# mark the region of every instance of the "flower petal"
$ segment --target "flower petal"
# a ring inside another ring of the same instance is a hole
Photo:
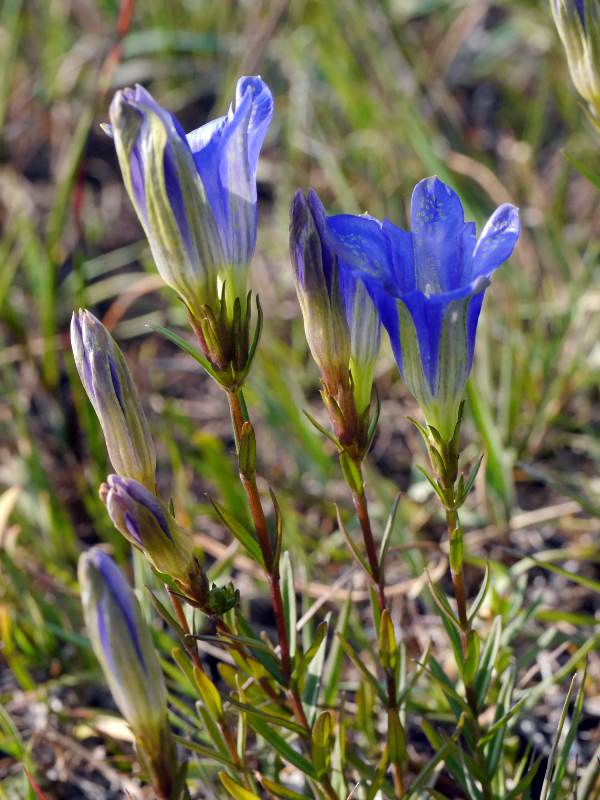
[[[477,242],[473,256],[473,277],[487,276],[497,268],[510,257],[517,242],[520,232],[519,210],[510,204],[503,204],[494,212],[486,224]]]
[[[414,246],[412,234],[396,226],[387,219],[383,219],[383,231],[389,240],[395,285],[397,294],[413,291],[416,287],[414,257]]]
[[[435,176],[419,181],[414,190],[411,202],[411,228],[414,240],[415,275],[416,285],[424,294],[429,295],[455,289],[459,284],[462,270],[461,243],[464,225],[464,215],[461,201],[456,193]]]
[[[248,128],[248,158],[249,168],[252,178],[255,178],[259,154],[269,125],[273,114],[273,99],[271,91],[265,82],[258,76],[243,76],[238,80],[236,90],[236,107],[240,105],[244,96],[250,92],[252,107]]]

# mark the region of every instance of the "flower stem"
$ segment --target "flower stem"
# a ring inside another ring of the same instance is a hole
[[[467,661],[469,641],[472,627],[468,616],[462,548],[462,533],[458,516],[458,506],[460,502],[457,496],[455,482],[458,471],[458,451],[453,450],[444,452],[446,468],[444,473],[440,475],[440,482],[445,499],[445,509],[450,551],[450,566],[459,623],[461,631],[461,644],[464,663]],[[481,769],[484,779],[481,783],[484,800],[492,800],[492,795],[486,775],[486,765],[477,745],[482,733],[478,720],[479,714],[477,699],[473,684],[465,680],[465,696],[472,715],[472,731],[475,747],[475,758]]]
[[[185,635],[185,646],[188,656],[196,668],[205,673],[205,671],[195,643],[192,637],[188,622],[180,599],[176,594],[168,590],[169,595],[178,621]],[[251,789],[252,786],[247,769],[242,762],[237,751],[234,737],[226,721],[224,719],[218,722],[224,740],[233,762],[243,775],[247,788]]]
[[[310,728],[298,689],[292,685],[292,662],[290,652],[290,647],[280,583],[279,563],[274,555],[262,502],[254,474],[248,475],[240,471],[240,479],[246,494],[249,510],[263,558],[277,630],[284,683],[295,718],[304,730],[304,740],[310,751]],[[249,421],[242,393],[239,389],[235,391],[226,391],[230,410],[236,446],[238,453],[242,434],[242,427]],[[328,778],[326,777],[319,782],[328,800],[337,800],[337,795]]]
[[[376,586],[379,611],[389,610],[385,593],[385,582],[384,573],[381,568],[376,548],[371,525],[367,499],[364,490],[352,492],[353,502],[361,528],[372,579]],[[385,672],[387,691],[387,710],[397,713],[397,688],[395,670],[386,667]],[[405,795],[402,765],[400,761],[394,761],[391,766],[395,797],[401,800]],[[362,485],[362,469],[359,462],[358,467],[360,472]]]

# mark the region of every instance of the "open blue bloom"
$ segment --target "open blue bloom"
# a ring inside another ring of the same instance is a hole
[[[75,363],[81,380],[101,424],[110,459],[114,469],[121,475],[138,480],[151,490],[155,488],[156,458],[154,445],[146,418],[133,380],[122,352],[104,325],[90,311],[80,310],[71,317],[71,342]]]
[[[96,547],[82,555],[79,562],[79,576],[85,620],[94,652],[99,661],[116,704],[147,752],[154,756],[159,754],[167,736],[167,695],[162,671],[137,599],[118,567],[106,553]]]
[[[414,189],[411,206],[411,232],[404,231],[387,220],[381,222],[371,217],[346,215],[330,217],[328,223],[331,244],[339,255],[365,282],[379,310],[405,381],[424,411],[427,421],[447,439],[452,436],[466,381],[471,370],[478,319],[491,274],[511,255],[520,232],[518,210],[510,204],[501,205],[489,219],[478,240],[474,223],[465,221],[462,205],[456,193],[435,176],[421,181]]]
[[[248,267],[255,248],[257,229],[256,171],[259,154],[273,111],[273,100],[269,87],[258,77],[241,77],[237,83],[235,101],[227,115],[214,120],[186,135],[175,117],[159,105],[143,87],[128,88],[116,93],[110,108],[110,133],[114,138],[125,185],[148,238],[161,278],[178,293],[196,320],[203,316],[203,306],[208,305],[216,312],[223,283],[231,316],[235,297],[245,302]]]
[[[325,387],[331,396],[337,397],[339,388],[351,382],[357,412],[359,416],[369,407],[375,366],[380,346],[380,322],[379,315],[362,280],[333,252],[329,239],[326,213],[316,193],[310,189],[306,198],[302,192],[297,192],[292,202],[290,216],[290,252],[295,271],[297,292],[304,319],[305,333],[312,355],[320,369]]]

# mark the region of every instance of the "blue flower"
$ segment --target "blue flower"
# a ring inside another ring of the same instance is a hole
[[[419,182],[413,192],[411,207],[411,232],[404,231],[387,220],[381,222],[371,217],[344,215],[328,218],[330,241],[338,254],[365,282],[379,310],[405,381],[424,411],[427,421],[447,439],[452,436],[465,384],[472,366],[477,324],[485,293],[492,274],[511,254],[519,236],[518,210],[510,204],[501,205],[489,219],[478,240],[474,223],[465,221],[462,205],[456,193],[435,176]]]
[[[206,124],[186,136],[176,118],[160,106],[142,86],[117,91],[110,108],[110,132],[114,139],[126,187],[148,238],[161,278],[178,293],[195,319],[202,319],[207,305],[218,314],[222,287],[227,301],[227,315],[231,318],[236,297],[244,309],[248,268],[255,248],[257,229],[256,169],[260,150],[273,113],[273,102],[270,90],[259,77],[241,77],[237,83],[235,101],[227,114]]]
[[[158,755],[168,735],[167,720],[167,695],[163,674],[138,602],[120,570],[106,553],[96,546],[81,556],[79,563],[79,576],[85,620],[94,652],[99,661],[116,704],[136,735],[150,755]]]
[[[344,420],[342,439],[351,435],[351,430],[369,410],[375,365],[380,345],[380,318],[361,278],[356,276],[333,251],[329,239],[326,213],[316,193],[311,189],[306,197],[298,191],[292,202],[290,214],[290,255],[295,270],[296,288],[304,320],[305,334],[313,357],[320,369],[326,396],[334,400]]]

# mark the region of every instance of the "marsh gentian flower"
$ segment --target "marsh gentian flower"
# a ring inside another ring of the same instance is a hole
[[[193,542],[191,534],[180,526],[160,500],[137,481],[116,475],[110,475],[107,480],[100,488],[100,495],[116,528],[135,546],[143,551],[157,570],[170,576],[179,583],[186,594],[191,594],[197,603],[204,604],[208,591],[208,582],[193,552]]]
[[[162,671],[137,599],[123,575],[112,559],[99,548],[93,548],[81,556],[78,570],[85,621],[94,652],[99,661],[116,704],[137,737],[150,753],[159,753],[164,741],[167,728],[167,694]]]
[[[471,370],[478,319],[491,274],[510,256],[519,236],[518,209],[506,203],[493,212],[477,241],[474,223],[464,221],[463,209],[457,194],[435,176],[419,182],[413,192],[411,208],[411,233],[402,230],[386,220],[382,223],[373,218],[344,215],[328,218],[330,241],[340,257],[364,280],[379,310],[405,381],[422,408],[428,423],[436,428],[446,441],[452,437],[466,381]]]
[[[321,371],[325,397],[338,436],[343,444],[357,436],[356,427],[369,411],[375,366],[380,344],[380,324],[379,315],[362,281],[336,256],[329,243],[325,211],[316,193],[311,189],[306,197],[297,191],[291,206],[290,237],[290,255],[295,270],[296,288],[304,320],[305,334],[313,357]]]
[[[595,118],[600,122],[600,0],[550,0],[555,23],[567,56],[568,65],[572,80],[578,92],[587,102]]]
[[[72,316],[71,327],[71,342],[75,363],[83,385],[100,421],[112,466],[120,475],[138,480],[151,490],[155,487],[156,458],[154,445],[143,409],[134,383],[123,354],[114,340],[102,323],[90,311],[81,310]]]
[[[256,171],[259,154],[273,111],[271,91],[259,77],[241,77],[237,83],[235,100],[227,115],[216,119],[186,135],[175,117],[159,105],[142,86],[117,91],[110,108],[111,129],[126,187],[146,234],[161,277],[183,300],[200,332],[206,354],[218,369],[225,369],[231,347],[219,325],[223,317],[233,324],[236,301],[243,316],[246,311],[247,273],[255,247],[257,231]]]

